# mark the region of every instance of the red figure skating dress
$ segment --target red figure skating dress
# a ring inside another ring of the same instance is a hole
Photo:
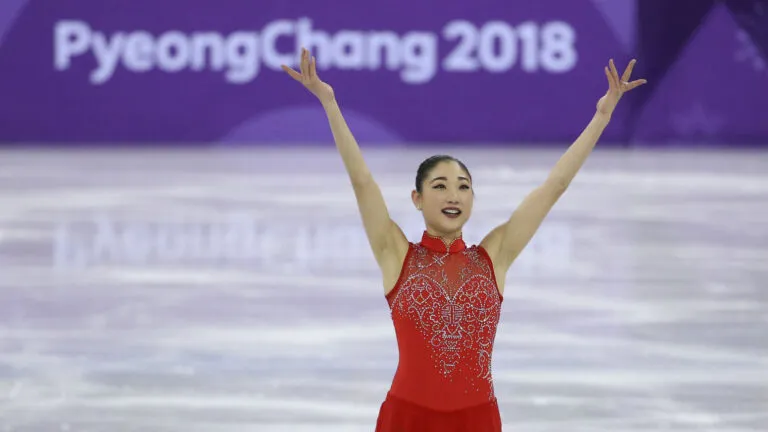
[[[398,343],[399,361],[392,385],[381,407],[376,428],[378,432],[501,432],[501,420],[494,392],[491,368],[492,352],[503,299],[498,290],[491,260],[486,251],[480,246],[467,247],[460,237],[447,245],[439,238],[424,232],[420,243],[410,243],[400,276],[394,288],[387,295]]]

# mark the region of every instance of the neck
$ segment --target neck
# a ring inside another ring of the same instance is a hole
[[[455,253],[460,252],[466,248],[466,245],[461,237],[461,233],[453,233],[449,235],[439,233],[434,230],[425,230],[422,237],[420,244],[437,253]]]
[[[448,233],[435,230],[427,226],[427,234],[433,237],[439,238],[443,240],[444,242],[449,243],[461,237],[462,237],[462,231],[457,231]]]

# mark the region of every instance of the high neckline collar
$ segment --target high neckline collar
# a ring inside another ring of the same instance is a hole
[[[461,235],[450,243],[446,244],[442,238],[430,234],[425,230],[422,236],[421,245],[433,251],[441,253],[456,253],[465,249],[466,245]]]

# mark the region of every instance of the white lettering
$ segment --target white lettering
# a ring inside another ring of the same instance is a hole
[[[477,70],[480,66],[478,60],[474,58],[478,37],[477,30],[471,22],[461,20],[448,23],[444,29],[443,36],[448,40],[459,39],[458,44],[452,49],[443,62],[443,68],[450,71],[459,71],[468,72]]]
[[[245,83],[250,81],[257,76],[259,71],[258,52],[258,35],[254,33],[239,32],[232,35],[227,42],[227,63],[230,68],[226,75],[229,82],[234,83]]]
[[[422,32],[414,32],[406,35],[404,39],[403,50],[403,57],[405,68],[401,74],[402,79],[406,82],[414,84],[428,82],[435,76],[437,68],[437,40],[436,36],[430,33]]]
[[[297,61],[297,56],[294,52],[282,54],[277,52],[277,41],[280,36],[290,36],[295,28],[294,23],[286,20],[280,20],[269,24],[264,29],[262,33],[262,49],[264,64],[271,69],[278,70],[282,64],[289,65],[294,65]]]
[[[341,31],[333,39],[333,49],[331,54],[335,60],[336,66],[343,69],[362,69],[364,65],[364,54],[363,49],[364,37],[361,32],[351,31]]]
[[[575,67],[578,57],[575,47],[576,34],[573,28],[568,24],[561,21],[546,24],[541,31],[542,47],[540,54],[540,60],[544,69],[553,73],[562,73],[570,71]]]
[[[539,34],[540,30],[537,24],[533,22],[524,22],[517,26],[517,34],[522,44],[521,51],[522,56],[521,67],[525,72],[534,72],[538,70],[539,66],[540,47],[539,42]]]
[[[61,21],[56,24],[55,30],[54,51],[54,63],[57,70],[67,70],[70,66],[72,57],[81,55],[86,53],[89,50],[91,29],[84,23],[76,21]]]
[[[186,36],[182,32],[173,31],[164,34],[158,39],[156,50],[158,68],[166,72],[178,72],[187,67],[190,61],[190,44]]]
[[[155,49],[155,44],[151,34],[142,31],[131,34],[126,38],[125,45],[125,52],[123,56],[123,61],[126,68],[133,72],[146,72],[152,69],[155,65],[153,53]]]
[[[76,58],[91,54],[96,61],[96,67],[90,73],[90,81],[97,86],[107,83],[121,66],[130,73],[179,73],[184,71],[221,73],[224,81],[234,84],[247,84],[258,76],[262,67],[277,71],[283,63],[296,68],[301,47],[309,48],[317,61],[318,69],[366,70],[371,71],[384,69],[398,73],[402,82],[415,85],[425,84],[434,79],[440,68],[445,72],[480,73],[503,73],[515,67],[526,73],[567,73],[575,68],[578,58],[575,44],[576,32],[570,24],[560,21],[539,24],[531,21],[522,22],[516,27],[502,21],[492,21],[479,26],[467,20],[449,21],[439,34],[427,31],[410,31],[401,35],[389,30],[375,31],[344,29],[331,33],[315,28],[309,17],[295,20],[277,20],[267,23],[260,31],[236,31],[226,35],[213,31],[186,33],[176,30],[156,34],[143,30],[107,34],[97,31],[83,21],[64,20],[56,23],[54,31],[54,68],[60,71],[69,70]],[[451,44],[444,59],[438,59],[440,37]]]
[[[479,49],[479,58],[489,72],[498,73],[509,70],[515,63],[517,56],[517,42],[515,32],[508,24],[501,22],[488,22],[480,34]],[[499,43],[499,53],[496,52],[495,48],[497,40]]]
[[[384,58],[385,67],[390,70],[396,70],[400,68],[402,64],[402,52],[400,49],[400,43],[398,35],[393,32],[373,32],[368,35],[369,41],[366,59],[369,69],[374,70],[381,67],[381,59]]]
[[[227,63],[226,54],[226,43],[225,38],[221,34],[209,32],[197,33],[192,36],[192,55],[190,67],[195,71],[202,71],[208,66],[215,71],[220,71],[224,69]],[[210,58],[210,63],[205,59]]]
[[[97,69],[93,71],[90,78],[92,83],[97,84],[102,84],[112,77],[118,64],[125,40],[125,35],[121,33],[115,34],[110,40],[104,35],[100,33],[95,33],[92,38],[92,48],[98,64]]]
[[[499,21],[489,22],[478,28],[472,23],[464,20],[458,20],[447,23],[443,31],[443,37],[450,41],[458,39],[457,43],[449,52],[443,62],[443,67],[446,71],[471,72],[482,70],[493,73],[509,71],[517,62],[518,54],[522,55],[522,70],[529,73],[537,72],[540,68],[549,73],[563,73],[571,71],[575,67],[578,56],[575,47],[575,30],[568,24],[560,21],[548,23],[541,27],[532,22],[524,22],[516,29],[507,23]],[[496,41],[499,45],[499,53],[496,52]]]
[[[297,28],[297,39],[295,56],[298,57],[301,49],[303,47],[311,51],[316,58],[316,64],[318,69],[326,69],[330,67],[332,63],[332,59],[330,54],[331,48],[328,34],[320,31],[316,32],[312,31],[312,21],[306,18],[303,18],[298,21]]]

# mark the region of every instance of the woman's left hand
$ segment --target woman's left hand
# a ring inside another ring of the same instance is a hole
[[[647,82],[645,79],[640,79],[629,82],[636,59],[631,60],[620,80],[612,58],[609,62],[610,68],[605,66],[605,73],[609,83],[609,88],[607,92],[597,103],[597,109],[599,113],[610,116],[613,112],[618,102],[623,94]]]

